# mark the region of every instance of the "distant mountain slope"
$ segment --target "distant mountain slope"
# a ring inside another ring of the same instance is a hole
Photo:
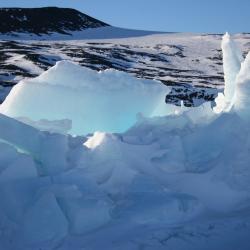
[[[109,25],[103,22],[93,18],[74,9],[65,8],[49,7],[45,7],[43,8],[0,8],[0,33],[4,34],[15,33],[28,33],[37,35],[41,35],[53,33],[66,34],[70,35],[71,32],[80,31],[89,28],[96,28],[100,27],[109,26]]]

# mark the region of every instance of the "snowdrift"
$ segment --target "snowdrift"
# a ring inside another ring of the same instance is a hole
[[[147,31],[143,30],[128,29],[111,26],[104,27],[94,28],[90,28],[80,31],[71,31],[70,34],[65,34],[54,32],[49,32],[49,34],[45,34],[39,35],[26,32],[13,32],[6,34],[0,33],[1,40],[29,40],[27,41],[33,40],[37,40],[39,41],[44,40],[57,41],[78,40],[87,40],[110,39],[131,38],[148,36],[156,34],[165,34],[166,32]]]
[[[4,115],[0,116],[0,249],[10,250],[17,249],[25,250],[44,249],[150,249],[201,250],[222,249],[233,250],[238,249],[249,250],[250,216],[249,212],[250,202],[250,145],[249,108],[250,82],[249,55],[234,73],[226,68],[239,63],[238,57],[229,56],[227,60],[236,60],[225,63],[225,80],[228,72],[235,74],[233,80],[227,81],[225,88],[232,88],[232,91],[226,91],[220,98],[220,108],[214,112],[208,104],[200,107],[161,117],[140,117],[135,125],[123,133],[96,132],[86,137],[45,132]],[[13,92],[1,109],[16,115],[24,109],[23,99],[19,99],[21,108],[15,103],[13,93],[17,99],[25,96],[24,90],[28,84],[33,88],[32,81],[25,81]],[[38,85],[36,91],[31,90],[32,95],[41,90],[43,84],[51,85],[63,82],[56,73],[58,66],[34,81]],[[53,97],[58,100],[55,89],[50,85],[47,100],[55,104]],[[225,46],[223,54],[234,55],[235,46]],[[96,75],[101,79],[90,82],[98,84],[111,76],[105,74]],[[79,87],[66,85],[62,97],[70,99],[72,94],[66,95],[67,89]],[[114,91],[113,86],[107,85],[107,94]],[[153,107],[158,103],[158,86]],[[227,36],[223,38],[223,45],[228,42],[231,38]],[[151,105],[145,109],[148,113],[154,112]],[[53,81],[45,81],[47,76],[51,79],[53,72],[55,77]],[[62,64],[68,68],[76,66],[66,63]],[[57,113],[48,112],[54,120]],[[81,108],[75,107],[72,111],[80,112]],[[122,76],[118,73],[118,77],[112,75],[116,81]],[[37,107],[32,101],[34,114]],[[147,101],[142,99],[142,103],[147,105]],[[76,99],[79,91],[75,91]],[[29,100],[33,97],[28,93]],[[47,107],[52,103],[46,102]]]
[[[152,116],[157,111],[157,107],[164,105],[166,110],[162,112],[167,113],[167,106],[165,106],[165,95],[169,92],[168,88],[159,82],[150,80],[139,80],[125,73],[114,70],[109,70],[97,72],[80,66],[67,61],[60,61],[56,65],[45,72],[38,77],[31,80],[23,80],[12,89],[6,100],[0,108],[0,112],[11,117],[20,117],[26,119],[33,121],[46,120],[54,125],[53,121],[63,121],[68,120],[72,122],[71,134],[81,135],[97,131],[116,132],[122,132],[133,125],[136,121],[136,117],[139,112],[148,117]],[[50,127],[47,122],[48,128]]]

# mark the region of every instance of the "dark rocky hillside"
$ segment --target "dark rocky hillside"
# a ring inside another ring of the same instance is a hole
[[[5,34],[15,32],[32,33],[38,35],[48,34],[53,32],[63,34],[69,34],[74,31],[80,31],[87,28],[95,28],[109,25],[91,17],[76,10],[67,8],[47,7],[43,8],[0,8],[0,33]]]

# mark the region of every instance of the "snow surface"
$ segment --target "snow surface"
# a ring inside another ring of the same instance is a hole
[[[71,34],[67,35],[68,34],[55,33],[51,32],[51,33],[47,35],[43,34],[42,36],[34,34],[17,32],[12,32],[8,34],[0,34],[1,39],[6,40],[55,40],[67,40],[90,39],[116,39],[123,38],[147,36],[148,35],[166,33],[164,32],[147,31],[141,30],[135,30],[122,28],[111,26],[104,26],[106,27],[95,28],[91,28],[80,31],[74,31],[69,33]]]
[[[248,55],[235,79],[235,101],[231,109],[215,113],[208,104],[195,108],[181,110],[176,114],[150,118],[139,116],[136,124],[123,133],[96,132],[87,136],[75,136],[45,132],[4,115],[0,115],[0,249],[9,250],[17,249],[24,250],[46,250],[57,249],[61,250],[140,249],[210,250],[215,249],[226,250],[249,250],[250,220],[250,164],[250,158],[249,95],[249,57]],[[107,86],[108,92],[113,90],[112,84]],[[105,74],[100,74],[100,78],[105,78]]]

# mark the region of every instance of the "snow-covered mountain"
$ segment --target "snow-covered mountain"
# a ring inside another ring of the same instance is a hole
[[[59,61],[64,59],[73,61],[92,69],[99,70],[112,68],[129,73],[139,78],[156,79],[173,88],[166,98],[166,102],[178,105],[183,101],[185,106],[197,106],[206,101],[213,101],[219,91],[223,91],[223,83],[222,58],[220,45],[221,35],[176,33],[168,33],[132,30],[113,27],[75,10],[50,7],[46,8],[25,9],[19,8],[0,8],[0,103],[4,100],[13,85],[25,77],[35,77]],[[239,34],[234,36],[245,54],[250,48],[250,34]]]
[[[76,10],[52,7],[45,8],[0,8],[0,51],[0,103],[4,100],[13,85],[25,77],[33,77],[38,75],[58,61],[65,59],[77,62],[81,65],[97,70],[112,68],[127,72],[140,78],[156,79],[167,85],[172,87],[172,91],[166,96],[166,102],[178,105],[183,101],[185,106],[197,106],[206,101],[213,101],[218,92],[222,91],[224,79],[222,69],[222,59],[220,45],[221,35],[176,33],[164,33],[123,29],[111,26]],[[245,53],[250,47],[250,34],[237,34],[235,38]]]

